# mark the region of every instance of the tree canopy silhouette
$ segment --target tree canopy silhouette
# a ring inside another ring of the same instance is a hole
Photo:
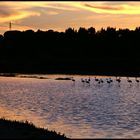
[[[35,32],[36,31],[31,30],[21,31],[13,30],[15,31],[5,31],[4,35],[0,35],[0,72],[9,72],[48,73],[68,73],[107,74],[115,75],[117,74],[121,75],[122,74],[134,74],[138,75],[140,72],[140,54],[139,50],[140,46],[140,27],[138,27],[134,30],[124,29],[120,29],[116,30],[116,28],[108,27],[106,29],[102,28],[97,32],[95,28],[91,27],[87,29],[83,27],[81,27],[77,30],[71,27],[62,32],[51,30],[43,31],[39,30]]]

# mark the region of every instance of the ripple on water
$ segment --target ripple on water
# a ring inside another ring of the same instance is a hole
[[[34,123],[38,126],[44,127],[64,133],[69,137],[74,138],[139,138],[140,136],[140,85],[136,83],[134,78],[129,78],[133,81],[132,86],[129,85],[125,77],[122,78],[119,86],[114,77],[110,77],[114,80],[111,84],[106,83],[106,77],[97,77],[103,79],[105,83],[99,84],[94,80],[94,76],[91,76],[91,81],[90,86],[86,84],[81,83],[81,78],[88,78],[89,76],[83,76],[76,75],[72,76],[77,80],[74,86],[71,80],[54,80],[58,77],[64,77],[61,75],[49,75],[49,79],[22,78],[0,77],[0,115],[11,119],[24,120],[28,120]]]

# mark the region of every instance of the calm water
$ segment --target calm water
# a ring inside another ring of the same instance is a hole
[[[114,80],[110,85],[106,81],[106,77],[101,77],[97,76],[97,78],[102,78],[105,83],[99,84],[94,80],[94,76],[90,76],[91,82],[89,86],[86,82],[84,85],[81,81],[81,78],[88,78],[89,76],[81,76],[75,75],[73,76],[76,81],[75,84],[68,80],[55,80],[55,78],[62,77],[71,77],[67,75],[47,75],[48,79],[25,78],[13,77],[0,77],[0,117],[4,117],[10,119],[23,120],[27,120],[33,122],[36,126],[43,127],[63,133],[68,137],[73,138],[140,138],[140,84],[136,83],[134,77],[130,78],[133,82],[131,86],[127,81],[126,77],[122,77],[120,85],[115,81],[115,76],[110,78]]]

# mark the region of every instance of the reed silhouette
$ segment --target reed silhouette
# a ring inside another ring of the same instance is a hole
[[[66,29],[64,32],[60,32],[52,30],[43,31],[39,30],[35,32],[36,31],[31,30],[21,31],[16,30],[14,31],[5,31],[4,35],[0,35],[0,72],[7,72],[11,73],[15,72],[20,73],[64,73],[87,74],[112,75],[121,76],[121,75],[134,76],[139,76],[140,74],[139,36],[140,36],[140,27],[138,27],[134,30],[124,29],[118,29],[110,27],[96,31],[95,28],[91,27],[87,29],[82,27],[77,30],[70,28]]]

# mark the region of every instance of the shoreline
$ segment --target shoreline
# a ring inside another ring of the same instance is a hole
[[[93,76],[110,76],[125,77],[140,77],[140,74],[111,74],[105,73],[107,74],[103,73],[0,73],[0,77],[13,77],[26,78],[30,78],[45,79],[50,79],[42,76],[34,76],[37,75],[78,75],[85,76],[83,75],[88,76],[86,75]],[[26,76],[27,75],[29,76]]]

